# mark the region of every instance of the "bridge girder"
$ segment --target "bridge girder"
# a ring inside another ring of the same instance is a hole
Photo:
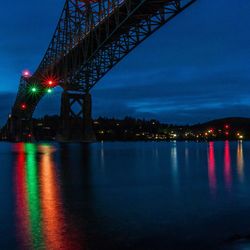
[[[64,9],[55,33],[44,57],[34,76],[39,78],[39,75],[53,75],[60,79],[61,86],[66,89],[77,89],[86,91],[90,89],[113,67],[125,56],[159,28],[186,8],[196,0],[106,0],[96,1],[91,4],[79,4],[79,1],[67,0]]]

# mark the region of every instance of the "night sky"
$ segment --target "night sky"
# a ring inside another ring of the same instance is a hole
[[[250,116],[250,0],[198,0],[195,4],[173,20],[152,36],[130,54],[100,81],[93,90],[93,110],[94,116],[119,117],[130,116],[143,118],[155,118],[165,122],[183,124],[201,122],[216,118],[231,116]],[[5,1],[1,4],[0,13],[0,94],[1,102],[0,125],[4,123],[14,101],[22,70],[27,68],[34,71],[42,58],[50,41],[63,6],[65,0],[46,0],[40,1],[25,0],[21,1]],[[35,112],[35,116],[59,113],[60,96],[58,92],[44,98]]]

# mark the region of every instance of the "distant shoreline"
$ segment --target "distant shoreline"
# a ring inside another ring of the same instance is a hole
[[[163,123],[157,120],[153,119],[148,120],[129,117],[122,119],[100,117],[97,119],[93,120],[93,129],[95,133],[97,141],[145,141],[194,141],[198,142],[213,141],[234,141],[243,140],[247,141],[250,140],[250,118],[235,117],[231,118],[226,118],[215,120],[200,124],[190,125],[178,125]],[[32,124],[33,130],[32,137],[29,131],[26,138],[30,137],[32,141],[56,141],[57,136],[60,135],[61,125],[61,120],[59,116],[46,116],[39,119],[33,119]],[[5,141],[4,133],[1,133],[1,137],[2,141]],[[81,121],[79,121],[78,128],[81,126]]]

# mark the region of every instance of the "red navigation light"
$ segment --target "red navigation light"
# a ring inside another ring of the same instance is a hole
[[[54,75],[46,75],[48,76],[44,76],[41,83],[43,83],[41,84],[45,86],[43,87],[56,87],[58,85],[59,81],[59,79]]]
[[[28,107],[27,106],[24,102],[22,105],[21,103],[21,109],[24,110]]]
[[[31,138],[32,136],[32,134],[28,134],[28,137]]]
[[[52,80],[49,80],[48,83],[48,85],[52,86],[54,83]]]
[[[226,124],[225,127],[227,129],[229,129],[229,125]]]
[[[230,135],[229,134],[229,132],[225,132],[226,136]]]
[[[57,83],[55,79],[49,78],[45,80],[44,83],[46,85],[50,87],[53,87],[57,85]]]

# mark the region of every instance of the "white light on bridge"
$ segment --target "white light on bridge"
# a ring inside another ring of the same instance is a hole
[[[26,78],[30,77],[31,75],[30,71],[29,70],[25,70],[22,72],[22,76]]]

